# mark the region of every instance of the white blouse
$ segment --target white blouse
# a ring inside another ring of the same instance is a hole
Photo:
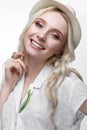
[[[20,105],[26,100],[27,96],[23,99],[22,103],[20,104],[20,101],[22,93],[24,81],[24,74],[18,83],[17,84],[14,90],[10,95],[4,106],[3,110],[0,117],[0,130],[53,130],[53,126],[49,118],[50,104],[50,103],[46,95],[45,94],[45,86],[42,87],[42,85],[45,81],[51,72],[51,69],[47,66],[45,66],[40,72],[39,74],[33,83],[29,86],[29,91],[31,88],[32,93],[33,93],[30,100],[28,104],[22,112],[18,112]],[[58,101],[58,105],[57,109],[55,113],[55,121],[59,130],[79,130],[81,122],[84,116],[84,114],[79,111],[79,108],[83,102],[87,99],[87,87],[75,74],[71,73],[68,77],[66,77],[57,92]]]

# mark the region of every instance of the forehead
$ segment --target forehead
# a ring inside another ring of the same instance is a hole
[[[43,22],[46,22],[49,27],[58,29],[59,30],[64,34],[67,33],[67,23],[65,19],[60,13],[61,12],[51,10],[47,10],[49,11],[46,11],[37,18],[41,18],[41,19],[45,21]]]

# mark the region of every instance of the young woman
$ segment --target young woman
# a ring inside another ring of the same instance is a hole
[[[17,53],[13,53],[12,58],[6,62],[5,67],[5,72],[1,83],[0,100],[0,130],[59,130],[79,130],[81,122],[84,117],[87,113],[87,86],[84,84],[80,75],[76,70],[69,67],[69,63],[75,59],[74,51],[78,45],[80,41],[81,35],[81,29],[78,21],[75,15],[75,13],[71,7],[68,7],[56,1],[52,0],[45,0],[37,2],[33,8],[30,13],[29,21],[27,24],[20,37],[20,41]]]

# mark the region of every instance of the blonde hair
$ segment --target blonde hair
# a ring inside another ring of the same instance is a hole
[[[47,80],[46,87],[45,91],[46,89],[46,94],[49,99],[51,104],[50,111],[50,118],[54,126],[54,130],[57,130],[56,124],[54,118],[55,113],[57,105],[58,105],[58,101],[56,93],[57,90],[60,86],[63,81],[67,75],[69,75],[70,72],[72,72],[76,73],[79,78],[82,79],[82,77],[80,75],[75,69],[69,68],[68,64],[75,59],[74,49],[72,35],[73,37],[72,27],[69,20],[66,15],[67,14],[65,14],[61,11],[55,8],[54,9],[54,10],[59,11],[63,17],[64,17],[67,22],[68,30],[68,36],[66,41],[64,50],[62,55],[58,57],[59,56],[55,56],[48,60],[50,61],[48,61],[49,65],[53,68],[53,71],[49,78]],[[27,65],[27,54],[24,47],[23,42],[25,34],[27,30],[31,24],[36,18],[47,10],[50,9],[54,8],[52,7],[48,7],[50,8],[43,9],[35,13],[30,19],[23,31],[20,37],[20,41],[18,49],[18,51],[24,52],[26,56],[25,57],[24,61]]]
[[[67,22],[68,28],[68,35],[67,40],[65,44],[65,48],[63,53],[60,57],[59,55],[59,59],[58,57],[54,57],[49,61],[51,65],[53,68],[53,72],[49,78],[48,78],[46,90],[46,94],[48,97],[51,103],[50,118],[54,126],[54,130],[57,130],[56,124],[55,123],[54,116],[56,109],[56,108],[58,104],[58,97],[56,95],[57,89],[58,89],[65,78],[67,76],[72,72],[75,73],[82,81],[82,78],[80,74],[74,69],[73,68],[69,68],[69,63],[75,59],[75,56],[74,49],[72,36],[73,34],[72,35],[73,31],[72,33],[72,27],[69,20],[66,15],[62,12],[60,10],[60,14],[64,17]]]

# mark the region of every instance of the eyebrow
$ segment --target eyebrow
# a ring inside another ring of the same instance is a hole
[[[57,32],[58,32],[61,37],[62,38],[63,38],[63,34],[62,33],[59,29],[55,28],[52,29]],[[44,23],[45,23],[47,22],[43,19],[38,17],[38,19],[37,17],[35,21],[39,20],[43,22]]]

